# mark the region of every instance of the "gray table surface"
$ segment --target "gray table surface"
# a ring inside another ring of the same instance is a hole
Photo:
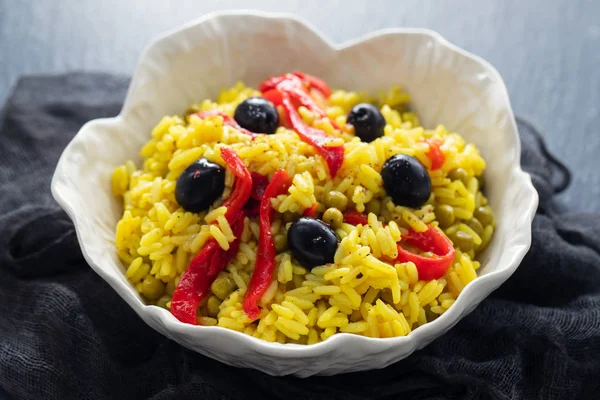
[[[342,42],[374,30],[390,27],[427,27],[439,32],[452,42],[488,60],[499,70],[507,85],[515,113],[528,118],[539,126],[547,140],[549,148],[574,171],[574,182],[561,199],[569,208],[580,211],[600,211],[600,175],[596,172],[600,164],[600,11],[600,0],[510,0],[480,1],[391,0],[387,1],[323,0],[284,1],[280,0],[229,1],[191,0],[170,1],[84,0],[63,1],[53,0],[26,1],[20,0],[0,0],[0,104],[5,99],[16,80],[22,74],[62,72],[76,70],[104,71],[131,74],[141,50],[156,34],[211,11],[235,8],[245,8],[296,13],[314,25],[334,41]]]

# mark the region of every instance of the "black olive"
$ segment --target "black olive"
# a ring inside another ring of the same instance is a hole
[[[402,154],[397,154],[387,159],[383,165],[381,174],[385,190],[391,197],[395,204],[414,208],[418,208],[428,201],[431,193],[431,180],[424,166],[414,157]]]
[[[322,221],[313,218],[303,217],[292,224],[287,233],[288,245],[293,255],[304,267],[311,268],[331,263],[333,263],[334,257],[338,244],[338,238],[334,231],[326,224]]]
[[[187,211],[194,212],[199,212],[208,209],[213,202],[223,194],[225,183],[225,169],[219,165],[211,162],[204,158],[201,158],[186,168],[177,180],[176,184],[175,195],[177,203]]]
[[[264,98],[260,97],[252,97],[245,100],[238,105],[234,113],[234,119],[241,127],[255,133],[260,133],[273,134],[276,130],[279,124],[279,117],[276,109],[272,103]]]
[[[367,103],[362,103],[353,107],[347,118],[347,123],[353,125],[355,131],[355,135],[359,137],[364,142],[371,142],[379,137],[383,136],[386,123],[385,119],[378,108],[371,104]]]

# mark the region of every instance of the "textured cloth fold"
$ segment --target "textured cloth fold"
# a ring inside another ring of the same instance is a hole
[[[522,162],[540,195],[540,207],[533,223],[533,246],[513,276],[469,315],[441,338],[404,360],[382,370],[306,379],[272,377],[257,371],[233,368],[187,350],[147,327],[116,293],[88,267],[80,252],[72,224],[51,197],[48,185],[61,151],[82,125],[91,119],[116,115],[121,107],[129,79],[98,73],[21,78],[6,104],[0,127],[0,372],[0,394],[16,399],[236,399],[255,398],[284,399],[474,399],[550,399],[597,398],[600,388],[600,215],[558,213],[552,198],[569,184],[570,172],[547,151],[539,134],[527,121],[518,120],[522,143]]]

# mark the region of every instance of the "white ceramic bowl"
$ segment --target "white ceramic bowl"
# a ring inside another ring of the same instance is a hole
[[[74,222],[82,251],[88,263],[137,313],[146,323],[166,336],[197,352],[234,366],[255,368],[274,375],[294,374],[303,377],[315,374],[329,375],[346,372],[381,368],[406,357],[446,332],[504,282],[514,272],[530,246],[532,219],[539,200],[529,178],[520,168],[520,143],[506,88],[498,72],[487,62],[451,44],[433,31],[422,29],[389,29],[373,33],[341,45],[331,43],[303,21],[288,15],[251,12],[230,12],[209,15],[158,37],[142,54],[121,113],[115,118],[93,120],[84,125],[65,150],[57,166],[52,183],[52,193]],[[270,343],[224,328],[184,325],[164,309],[146,305],[124,276],[124,270],[116,255],[114,237],[116,224],[122,213],[121,204],[111,194],[110,178],[113,168],[129,159],[137,159],[140,148],[148,139],[152,127],[165,115],[180,113],[192,102],[215,97],[221,89],[240,80],[254,86],[266,77],[293,70],[301,70],[323,78],[336,88],[375,91],[400,83],[410,91],[413,105],[425,126],[433,127],[441,122],[478,146],[488,164],[485,174],[489,199],[497,217],[498,225],[493,241],[482,258],[480,276],[466,287],[452,307],[438,319],[416,329],[404,338],[376,339],[338,333],[324,342],[310,346]]]

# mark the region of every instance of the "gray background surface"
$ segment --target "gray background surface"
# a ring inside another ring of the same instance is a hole
[[[158,33],[215,10],[237,8],[292,12],[304,18],[334,41],[342,42],[377,29],[389,27],[426,27],[436,30],[452,42],[488,60],[499,70],[507,85],[515,113],[525,117],[537,124],[546,137],[550,150],[574,171],[574,183],[560,198],[569,208],[582,211],[600,211],[600,128],[600,0],[528,0],[461,1],[409,0],[369,1],[277,0],[233,1],[185,0],[176,1],[110,0],[61,1],[55,0],[0,0],[0,104],[5,98],[20,74],[55,73],[76,70],[104,71],[131,74],[141,50]]]

